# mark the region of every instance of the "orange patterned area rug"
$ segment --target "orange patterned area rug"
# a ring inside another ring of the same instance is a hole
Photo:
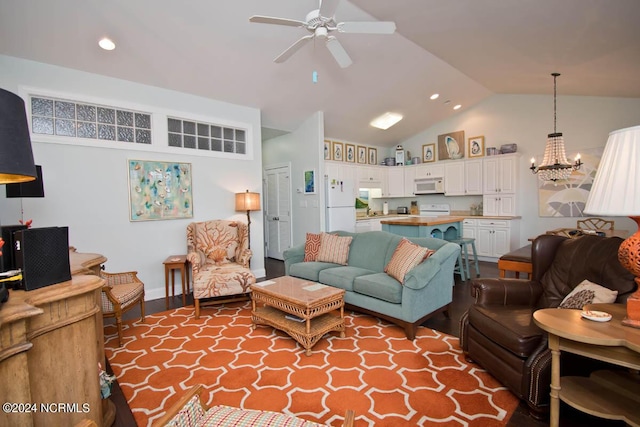
[[[105,349],[107,357],[139,426],[147,426],[160,416],[193,385],[202,384],[205,389],[204,397],[209,405],[222,404],[236,407],[269,410],[295,415],[308,420],[339,427],[347,409],[356,410],[356,426],[504,426],[517,406],[518,399],[481,368],[465,361],[457,338],[421,326],[414,341],[407,340],[402,329],[370,316],[353,313],[346,314],[346,338],[340,338],[338,333],[329,334],[315,345],[311,357],[290,337],[267,326],[251,329],[250,303],[238,303],[206,309],[198,320],[194,319],[194,307],[186,307],[146,316],[146,322],[126,322],[124,326],[124,344],[119,348],[115,325],[105,325]]]

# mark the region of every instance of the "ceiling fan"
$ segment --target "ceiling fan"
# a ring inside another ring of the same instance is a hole
[[[330,34],[334,31],[341,33],[380,34],[391,34],[395,32],[396,27],[394,22],[336,22],[335,13],[340,0],[319,0],[319,8],[308,13],[304,21],[290,19],[256,15],[250,17],[250,22],[272,24],[304,28],[308,30],[311,34],[302,37],[273,60],[277,63],[283,63],[306,44],[314,39],[324,39],[328,49],[340,67],[345,68],[352,64],[351,58],[335,36]]]

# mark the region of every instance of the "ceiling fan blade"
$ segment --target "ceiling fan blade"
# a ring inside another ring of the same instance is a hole
[[[320,4],[319,13],[322,17],[330,18],[334,17],[337,7],[339,3],[339,0],[320,0]]]
[[[281,25],[297,27],[306,27],[307,23],[302,21],[290,19],[265,16],[257,15],[252,15],[249,20],[254,23],[260,23]]]
[[[329,51],[330,51],[334,58],[341,68],[345,68],[349,67],[352,63],[351,59],[346,51],[337,39],[333,36],[329,36],[327,39],[326,45]]]
[[[395,32],[396,26],[394,22],[375,22],[343,22],[338,24],[337,27],[338,31],[342,33],[383,34],[391,34]]]
[[[276,58],[274,60],[275,63],[281,63],[285,61],[290,57],[313,38],[313,35],[308,35],[303,37],[298,40],[283,52]]]

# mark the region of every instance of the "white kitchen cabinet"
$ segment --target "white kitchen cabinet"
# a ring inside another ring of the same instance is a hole
[[[357,171],[358,185],[362,188],[383,188],[383,178],[384,172],[380,166],[358,166]]]
[[[486,260],[496,260],[501,256],[515,248],[519,245],[519,221],[516,219],[475,219],[476,224],[475,228],[476,236],[476,249],[479,257],[483,257]],[[463,221],[463,236],[466,226]],[[474,227],[469,226],[469,233]]]
[[[414,166],[409,166],[415,169],[415,178],[439,178],[444,177],[444,165],[440,164],[421,164]]]
[[[449,161],[444,166],[444,176],[445,196],[465,196],[465,161]]]
[[[353,183],[354,191],[354,199],[358,193],[357,171],[356,167],[350,165],[342,162],[338,162],[326,161],[325,164],[325,174],[328,178],[328,182],[330,183],[334,181],[342,181],[346,182]]]
[[[465,195],[483,195],[483,159],[464,160],[464,181]]]
[[[483,162],[483,194],[515,193],[517,188],[517,168],[519,159],[519,155],[515,154],[506,154],[486,157]]]
[[[387,171],[385,185],[383,189],[383,196],[390,197],[401,197],[405,196],[405,178],[404,167],[400,166],[394,167],[386,167]]]
[[[501,194],[497,195],[483,195],[483,214],[487,216],[516,216],[516,200],[517,202],[516,194]]]
[[[415,195],[413,190],[415,190],[414,183],[416,176],[416,167],[411,166],[407,167],[403,167],[404,177],[404,195],[407,197],[411,197]]]
[[[464,219],[463,222],[463,227],[462,234],[463,238],[470,238],[477,239],[477,220],[475,219]]]
[[[372,230],[372,220],[368,219],[364,220],[357,220],[356,223],[355,228],[355,232],[358,233],[370,231]]]

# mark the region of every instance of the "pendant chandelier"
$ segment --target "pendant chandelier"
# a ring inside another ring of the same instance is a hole
[[[535,166],[535,158],[531,159],[531,168],[532,173],[537,174],[540,180],[545,181],[551,181],[555,183],[560,180],[567,180],[570,176],[572,171],[580,169],[582,164],[579,153],[577,156],[574,163],[570,164],[567,159],[564,146],[563,134],[557,132],[556,126],[557,116],[557,93],[556,80],[560,73],[552,73],[554,80],[554,132],[548,135],[542,164],[539,166]]]

